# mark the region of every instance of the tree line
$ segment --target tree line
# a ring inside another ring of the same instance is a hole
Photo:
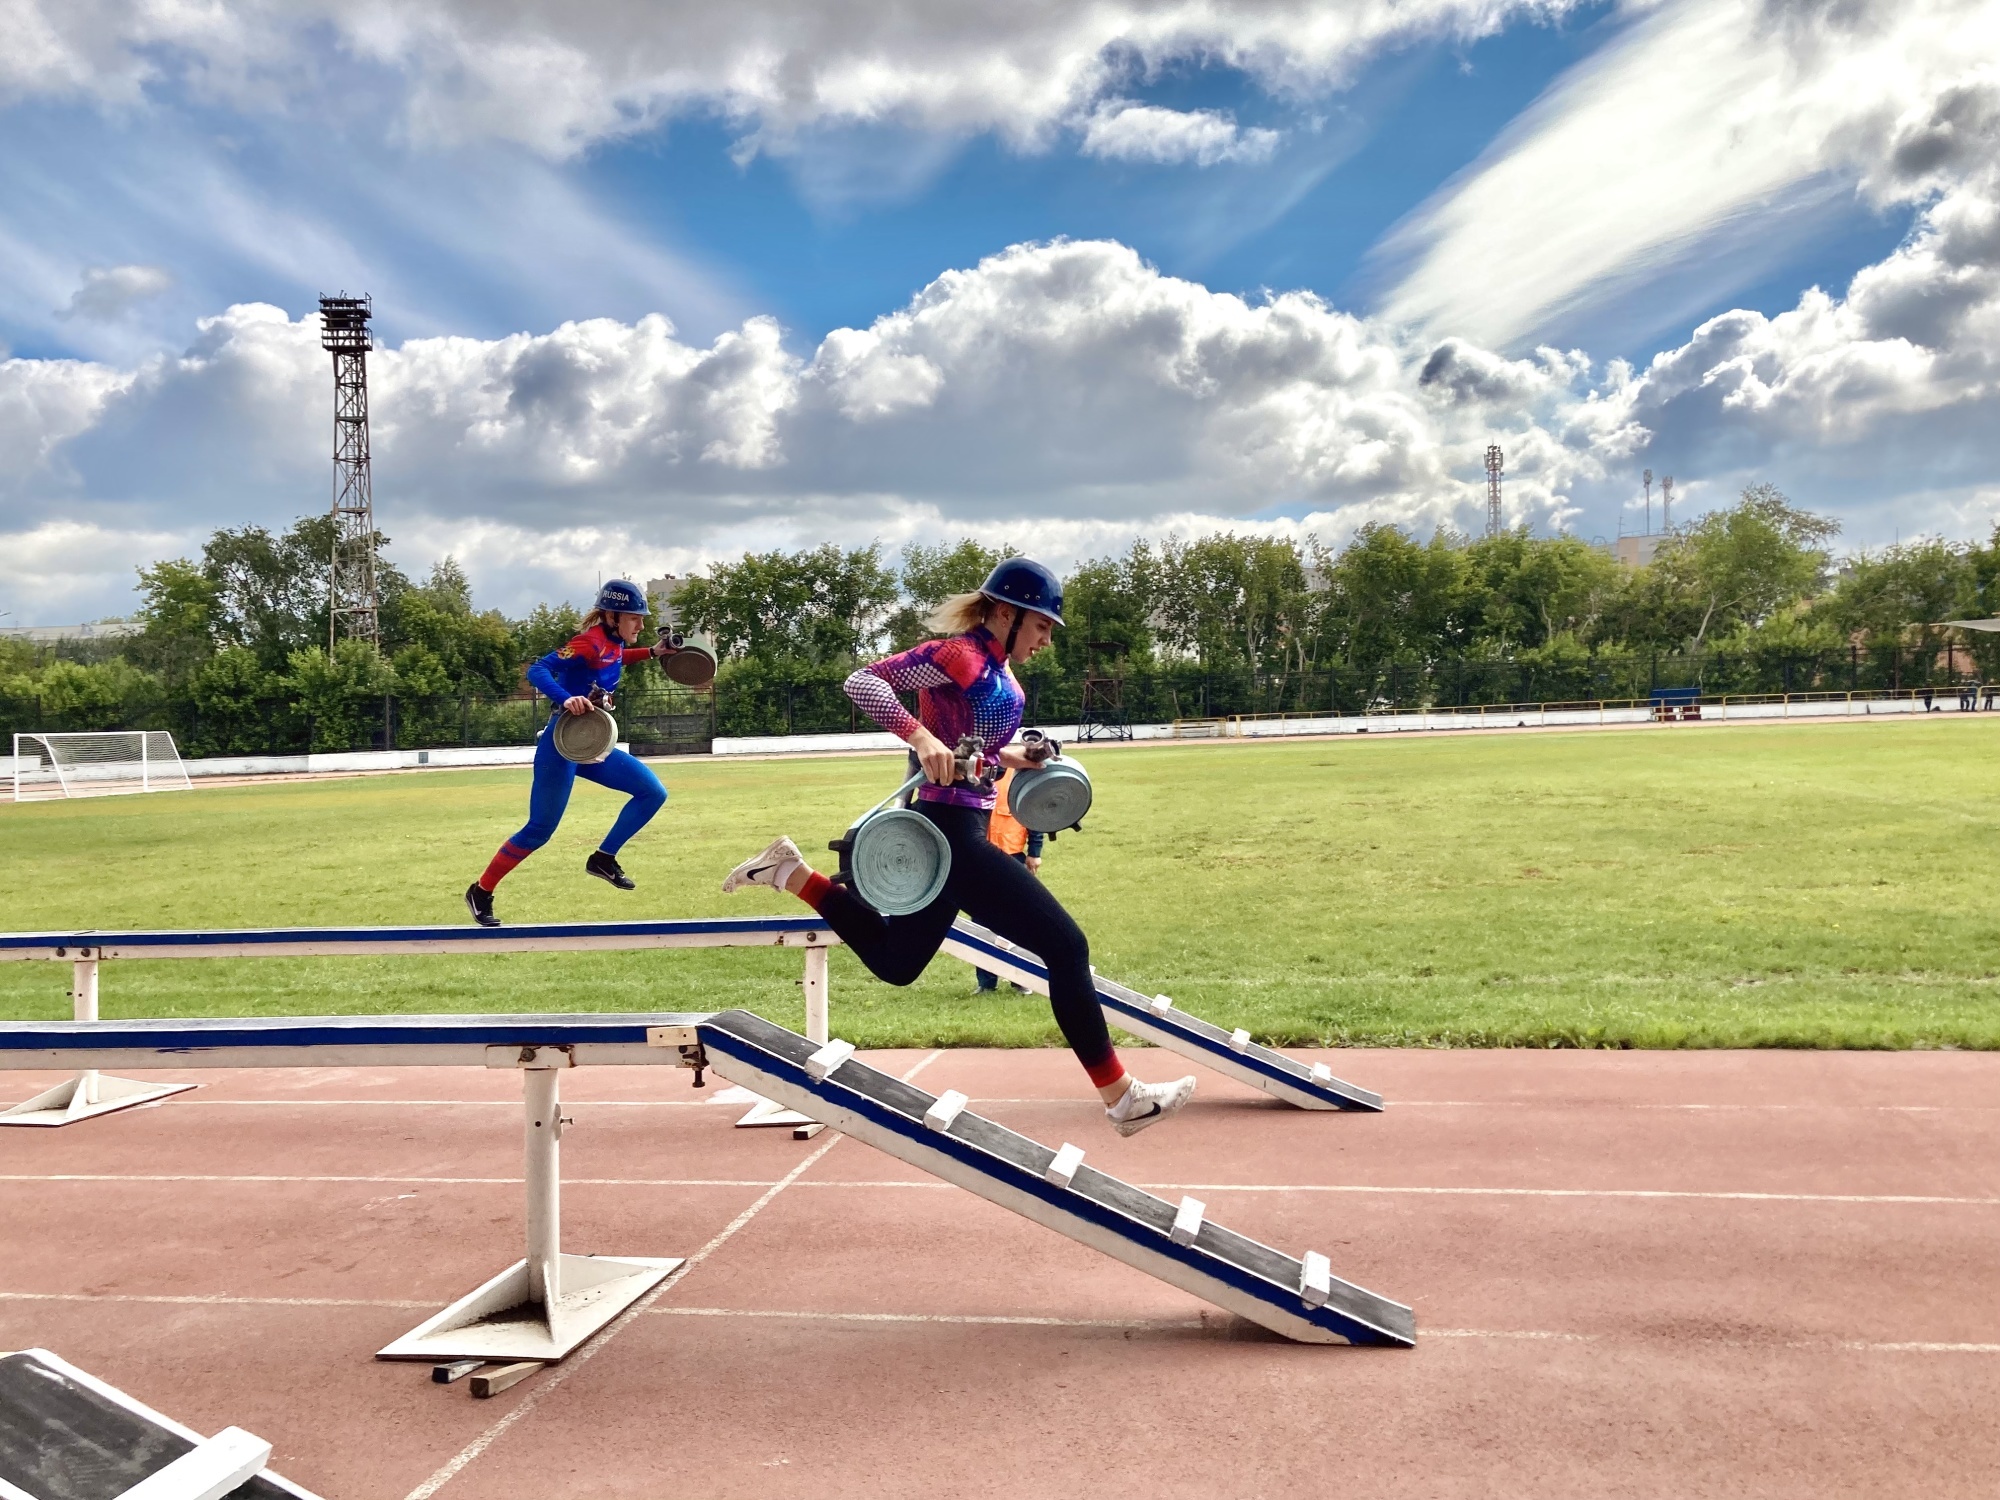
[[[1477,539],[1442,530],[1423,540],[1391,525],[1367,526],[1345,545],[1235,534],[1149,540],[1076,567],[1065,581],[1067,629],[1022,672],[1033,722],[1076,719],[1089,681],[1134,721],[1240,713],[1358,711],[1381,707],[1644,697],[1651,686],[1697,685],[1712,693],[1916,687],[2000,674],[2000,639],[1944,629],[1940,621],[2000,614],[2000,530],[1984,544],[1926,539],[1835,562],[1836,524],[1763,484],[1662,538],[1652,563],[1631,569],[1582,539],[1515,532]],[[581,612],[570,604],[542,604],[520,620],[474,608],[465,572],[447,556],[420,581],[382,566],[381,652],[349,640],[327,650],[329,520],[314,516],[278,534],[254,526],[213,533],[198,559],[167,560],[140,570],[139,631],[120,640],[42,646],[0,640],[0,706],[15,729],[172,728],[187,754],[228,755],[387,745],[523,743],[544,714],[522,682],[523,667],[573,634]],[[713,700],[694,701],[645,664],[627,680],[633,737],[672,739],[700,716],[725,735],[861,728],[838,685],[855,663],[924,638],[924,616],[948,595],[975,587],[1006,551],[967,541],[902,549],[821,547],[747,555],[682,581],[672,602],[683,624],[712,631],[723,656]]]

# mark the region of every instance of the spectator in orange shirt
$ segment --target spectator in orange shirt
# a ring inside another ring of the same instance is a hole
[[[1012,816],[1009,800],[1011,785],[1016,772],[1010,768],[996,785],[996,801],[989,818],[987,840],[1023,865],[1032,873],[1039,874],[1045,837],[1043,833],[1029,830]],[[977,987],[980,992],[997,991],[998,976],[982,969],[977,971]],[[1026,987],[1016,983],[1013,988],[1026,994]]]

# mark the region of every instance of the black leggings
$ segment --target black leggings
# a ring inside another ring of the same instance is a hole
[[[915,808],[943,832],[951,849],[951,869],[944,889],[929,906],[904,916],[884,917],[842,885],[832,886],[817,907],[828,923],[877,978],[899,987],[913,983],[935,956],[959,912],[1039,957],[1048,970],[1051,1007],[1058,1025],[1072,1049],[1094,1080],[1115,1081],[1117,1061],[1093,982],[1086,936],[1044,884],[1013,858],[987,841],[988,814],[977,809],[920,801]]]

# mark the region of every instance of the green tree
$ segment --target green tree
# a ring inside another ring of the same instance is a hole
[[[233,644],[215,653],[199,668],[185,692],[193,712],[188,717],[189,753],[196,755],[235,755],[264,754],[290,748],[292,709],[284,677],[266,670],[253,650]]]
[[[1933,681],[1947,633],[1942,623],[1979,607],[1979,571],[1970,549],[1932,538],[1853,557],[1826,607],[1826,615],[1869,653],[1881,679],[1898,685]]]
[[[1472,643],[1477,610],[1472,563],[1461,537],[1442,529],[1421,545],[1393,525],[1369,524],[1336,557],[1320,553],[1315,566],[1328,583],[1319,626],[1327,653],[1344,668],[1370,683],[1392,664],[1429,665],[1445,654],[1461,652]]]
[[[1207,669],[1285,670],[1293,659],[1294,639],[1308,593],[1305,563],[1298,547],[1289,540],[1240,536],[1230,533],[1185,540],[1170,538],[1160,547],[1153,591],[1158,635],[1164,645],[1201,663]]]
[[[1121,557],[1103,557],[1079,565],[1064,582],[1065,629],[1055,634],[1053,656],[1065,674],[1080,680],[1088,669],[1092,641],[1122,647],[1128,666],[1141,667],[1154,657],[1154,593],[1158,569],[1156,555],[1145,541],[1139,540]]]
[[[294,653],[290,659],[284,685],[298,711],[308,717],[312,751],[337,751],[367,748],[381,724],[384,702],[396,689],[395,669],[364,641],[345,638],[331,654],[317,644]]]
[[[1776,486],[1766,483],[1747,487],[1734,507],[1704,515],[1678,535],[1652,566],[1667,591],[1684,601],[1683,615],[1695,618],[1688,648],[1700,651],[1711,633],[1758,625],[1781,608],[1821,590],[1831,562],[1824,544],[1839,532],[1838,523],[1795,506]]]
[[[402,695],[418,696],[417,681],[425,684],[423,695],[505,694],[519,684],[521,644],[499,611],[474,612],[469,581],[457,561],[448,556],[434,565],[426,582],[418,586],[398,578],[382,600],[382,647],[397,664]],[[411,651],[421,651],[436,667],[412,668],[405,672],[403,661]]]
[[[160,672],[171,689],[184,685],[214,652],[219,590],[215,582],[199,565],[181,557],[138,569],[142,602],[139,617],[144,626],[143,634],[128,648],[135,661]]]
[[[581,629],[582,613],[565,601],[558,605],[538,604],[525,621],[518,622],[513,628],[518,663],[515,680],[518,681],[519,671],[570,641]]]
[[[879,545],[844,551],[827,543],[808,552],[747,554],[736,564],[717,564],[706,574],[688,578],[675,602],[682,618],[711,632],[725,655],[753,657],[769,663],[820,664],[850,660],[879,639],[887,614],[897,601],[897,579],[882,563]]]
[[[1466,549],[1471,611],[1476,635],[1505,649],[1543,647],[1561,636],[1590,641],[1624,586],[1623,569],[1613,557],[1575,537],[1533,538],[1524,529],[1471,542]]]

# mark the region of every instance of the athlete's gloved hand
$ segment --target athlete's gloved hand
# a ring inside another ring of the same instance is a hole
[[[592,711],[593,706],[588,697],[577,695],[566,699],[562,705],[563,709],[572,715],[581,716]]]

